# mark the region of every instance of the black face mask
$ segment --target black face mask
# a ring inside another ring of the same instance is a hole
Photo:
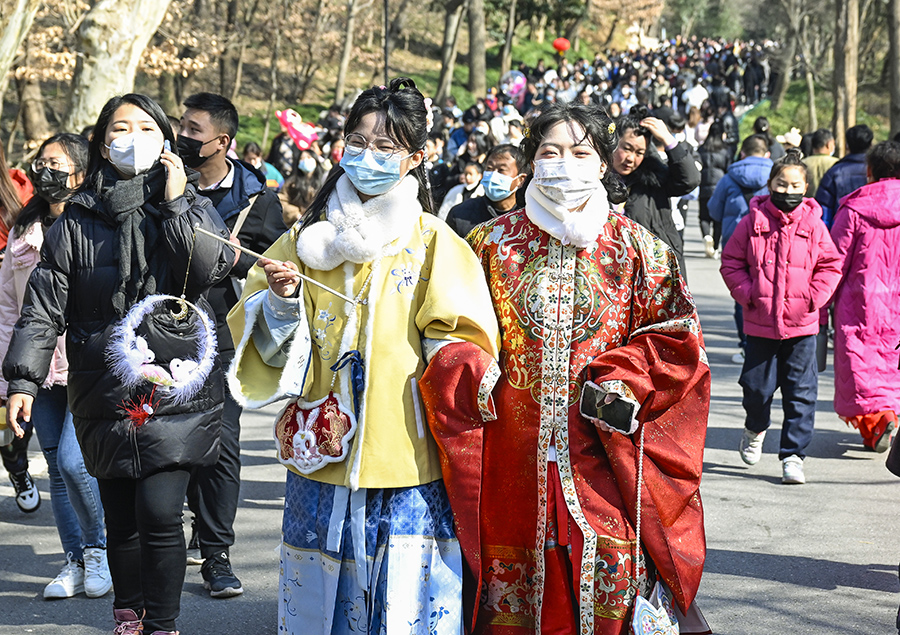
[[[54,204],[62,202],[68,198],[72,192],[67,186],[69,176],[68,172],[52,169],[48,167],[44,167],[33,174],[33,185],[36,192],[40,197],[49,203]]]
[[[770,199],[774,206],[780,210],[787,213],[794,211],[802,202],[804,195],[800,193],[791,194],[782,192],[772,192],[770,195]]]
[[[203,146],[217,139],[215,138],[205,142],[183,136],[179,136],[177,140],[177,147],[180,155],[185,165],[191,168],[196,169],[200,167],[210,158],[219,152],[217,151],[210,156],[199,156]]]

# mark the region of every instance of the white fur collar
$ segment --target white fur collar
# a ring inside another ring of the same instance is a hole
[[[401,238],[407,238],[422,210],[417,198],[419,185],[414,176],[408,175],[390,191],[362,203],[348,176],[344,174],[339,178],[327,204],[326,220],[314,223],[301,232],[297,239],[297,255],[302,262],[313,269],[329,271],[345,262],[362,263],[370,262],[382,255],[384,247]]]
[[[609,216],[609,203],[605,187],[601,185],[587,202],[581,212],[572,212],[549,198],[540,191],[532,180],[525,192],[526,214],[530,220],[542,230],[561,241],[563,245],[572,245],[579,248],[584,248],[594,244]]]

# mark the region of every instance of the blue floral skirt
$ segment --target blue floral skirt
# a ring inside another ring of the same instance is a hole
[[[460,635],[462,631],[462,554],[453,530],[450,505],[442,481],[409,488],[360,490],[352,493],[348,488],[316,482],[289,471],[287,475],[280,573],[279,632],[297,635],[340,635],[354,633],[401,635]]]

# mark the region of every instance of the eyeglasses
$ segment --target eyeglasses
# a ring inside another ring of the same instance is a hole
[[[32,162],[31,166],[33,171],[37,172],[48,166],[51,170],[66,171],[68,167],[67,162],[61,162],[55,159],[51,159],[47,160],[43,159],[37,159]]]
[[[369,142],[362,134],[352,133],[345,137],[345,152],[351,156],[357,156],[361,154],[368,148],[372,150],[376,158],[382,160],[387,160],[406,149],[401,146],[397,146],[387,139],[379,139],[373,142]]]

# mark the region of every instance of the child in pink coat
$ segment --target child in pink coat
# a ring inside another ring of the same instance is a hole
[[[817,392],[816,335],[819,330],[819,309],[827,305],[841,278],[840,258],[821,218],[822,210],[813,198],[804,198],[809,174],[799,151],[794,150],[774,164],[767,184],[770,194],[752,198],[748,215],[740,222],[722,254],[721,273],[733,297],[744,309],[744,329],[747,336],[746,356],[739,382],[743,389],[743,403],[746,413],[745,428],[740,445],[741,459],[750,466],[761,459],[763,439],[770,424],[770,411],[775,388],[781,387],[784,416],[779,455],[783,471],[782,483],[804,484],[803,460],[813,433]]]

